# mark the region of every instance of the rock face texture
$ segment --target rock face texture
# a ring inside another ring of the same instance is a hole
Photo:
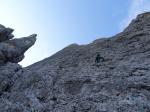
[[[67,47],[50,57],[25,68],[23,68],[16,63],[21,60],[24,52],[34,44],[36,35],[32,35],[27,38],[8,40],[13,37],[11,36],[12,29],[6,28],[4,26],[0,26],[2,30],[6,29],[5,34],[0,34],[1,39],[0,47],[5,46],[6,53],[2,52],[0,56],[3,62],[0,67],[0,112],[150,112],[150,11],[137,16],[124,31],[110,38],[98,39],[87,45],[81,45],[73,44]],[[9,45],[13,45],[15,47],[10,47]],[[102,60],[98,58],[102,56]],[[0,49],[1,52],[4,49]]]

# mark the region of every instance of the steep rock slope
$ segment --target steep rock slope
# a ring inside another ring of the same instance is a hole
[[[150,112],[150,23],[150,12],[149,12],[138,15],[130,24],[124,31],[110,38],[98,39],[87,45],[81,45],[73,44],[63,49],[57,53],[50,57],[25,68],[18,69],[19,67],[13,69],[14,72],[11,77],[9,82],[12,83],[8,91],[6,86],[6,91],[1,94],[0,107],[0,112],[58,112]],[[98,53],[99,55],[105,59],[99,63],[95,62]],[[11,65],[5,64],[0,68],[5,70],[6,66],[10,66],[15,63],[8,63]],[[7,81],[7,78],[3,79]]]

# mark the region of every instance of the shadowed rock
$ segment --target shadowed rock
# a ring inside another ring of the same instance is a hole
[[[0,43],[0,61],[3,62],[10,62],[17,63],[21,61],[24,57],[25,50],[26,52],[33,44],[34,46],[34,44],[36,40],[36,36],[38,35],[34,34],[32,35],[31,35],[28,37],[24,37],[22,38],[9,40],[4,42]]]
[[[0,42],[8,40],[13,38],[15,36],[11,33],[14,31],[12,28],[5,28],[5,26],[1,25],[0,26]]]

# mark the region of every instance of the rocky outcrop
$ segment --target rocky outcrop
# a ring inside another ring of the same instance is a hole
[[[34,34],[27,37],[24,37],[22,38],[9,40],[1,43],[0,46],[1,55],[0,56],[2,57],[2,61],[9,62],[17,63],[21,61],[24,57],[24,53],[35,43],[36,39],[35,36],[36,38],[36,34]]]
[[[9,28],[5,28],[4,26],[0,25],[0,62],[3,63],[10,62],[17,63],[21,61],[24,57],[24,54],[26,50],[27,50],[35,43],[36,39],[36,34],[30,35],[29,37],[25,37],[18,39],[11,39],[14,37],[12,33],[13,31],[13,29]]]
[[[16,64],[21,61],[24,57],[24,55],[25,51],[29,48],[35,43],[36,39],[36,34],[34,34],[28,37],[25,37],[17,39],[13,39],[14,35],[13,37],[13,33],[12,35],[13,29],[9,28],[4,27],[6,26],[0,25],[0,101],[0,112],[11,112],[14,110],[6,108],[7,105],[4,103],[9,103],[9,99],[4,97],[6,93],[7,94],[11,94],[11,89],[16,81],[20,76],[20,74],[17,74],[18,70],[21,74],[22,68],[19,64]],[[15,108],[13,105],[12,108]],[[13,111],[16,112],[18,111]]]
[[[63,49],[57,53],[50,57],[25,68],[21,68],[20,66],[14,66],[15,63],[10,62],[3,64],[0,68],[1,72],[0,73],[1,80],[0,87],[0,112],[5,112],[9,111],[14,112],[150,112],[150,52],[150,23],[149,25],[150,17],[150,13],[149,12],[138,15],[124,31],[110,38],[100,39],[96,40],[91,43],[87,45],[81,45],[73,44]],[[96,61],[98,53],[100,56],[98,57],[103,57],[103,61]]]

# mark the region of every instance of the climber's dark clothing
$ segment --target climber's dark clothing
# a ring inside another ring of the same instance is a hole
[[[98,53],[95,59],[95,63],[99,63],[104,61],[104,59],[105,58],[101,57]]]

